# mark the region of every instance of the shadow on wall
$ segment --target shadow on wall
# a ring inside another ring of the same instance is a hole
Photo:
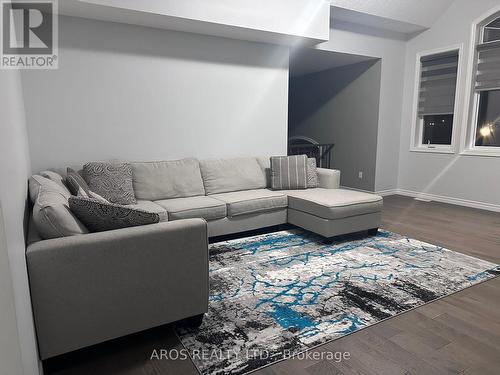
[[[164,160],[191,157],[201,158],[280,154],[286,152],[288,60],[289,52],[287,47],[164,30],[63,16],[60,20],[60,47],[59,69],[51,71],[22,71],[22,79],[30,150],[33,171],[72,165],[80,165],[92,160],[122,159],[127,160]]]
[[[141,26],[81,19],[73,17],[63,16],[60,21],[60,34],[59,45],[62,50],[67,49],[86,50],[108,54],[115,54],[136,55],[142,58],[148,56],[155,58],[161,58],[232,65],[259,66],[282,68],[289,62],[281,57],[280,48],[276,48],[277,53],[273,53],[274,49],[270,44],[267,50],[262,49],[263,43],[249,42],[167,30],[160,30]],[[103,38],[102,27],[106,27],[106,36]],[[206,48],[214,43],[218,44],[213,48]],[[94,23],[94,27],[88,27]]]
[[[362,62],[315,73],[300,76],[290,79],[289,92],[289,104],[301,103],[299,105],[289,105],[289,128],[294,128],[305,121],[345,88],[349,85],[380,60],[375,59],[371,61]],[[325,139],[320,142],[325,143],[334,142],[333,138],[329,140]],[[330,72],[335,74],[328,74]]]

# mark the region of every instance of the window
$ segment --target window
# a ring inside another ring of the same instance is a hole
[[[475,146],[490,147],[500,147],[500,90],[488,90],[480,93],[479,96],[479,101],[477,121],[476,132]]]
[[[500,16],[484,26],[480,36],[480,42],[476,47],[477,51],[476,70],[475,89],[478,95],[475,146],[486,147],[500,147]]]
[[[464,154],[474,154],[500,156],[500,11],[477,24],[474,40],[475,41],[471,109],[471,114],[469,118],[469,129]]]
[[[425,145],[437,145],[435,144],[444,145],[451,145],[453,117],[453,114],[446,114],[442,115],[423,115],[423,134],[422,143]]]
[[[452,49],[424,55],[420,54],[417,61],[419,65],[418,78],[418,102],[416,108],[413,131],[412,146],[412,151],[453,152],[453,129],[459,53],[459,49]]]

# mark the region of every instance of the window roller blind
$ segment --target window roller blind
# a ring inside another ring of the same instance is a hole
[[[419,116],[427,115],[446,114],[453,114],[455,97],[458,63],[458,51],[454,51],[449,53],[422,57],[420,61],[421,65],[420,84],[418,111]]]
[[[475,89],[479,91],[484,90],[500,89],[500,40],[495,42],[490,42],[477,45],[478,56],[476,76]]]

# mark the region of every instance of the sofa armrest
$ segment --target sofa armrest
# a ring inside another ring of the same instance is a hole
[[[338,170],[322,168],[317,168],[318,177],[319,183],[319,187],[321,188],[334,189],[339,188],[340,184],[340,171]]]
[[[203,219],[186,219],[96,233],[40,241],[30,245],[26,251],[32,301],[40,350],[42,359],[142,330],[206,312],[208,308],[208,247],[207,224]]]

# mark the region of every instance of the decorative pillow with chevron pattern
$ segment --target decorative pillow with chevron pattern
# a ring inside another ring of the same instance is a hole
[[[81,196],[73,196],[69,198],[69,206],[74,215],[92,232],[97,232],[123,228],[157,223],[161,220],[158,213],[153,213],[116,204],[103,202],[93,198],[89,198]]]

